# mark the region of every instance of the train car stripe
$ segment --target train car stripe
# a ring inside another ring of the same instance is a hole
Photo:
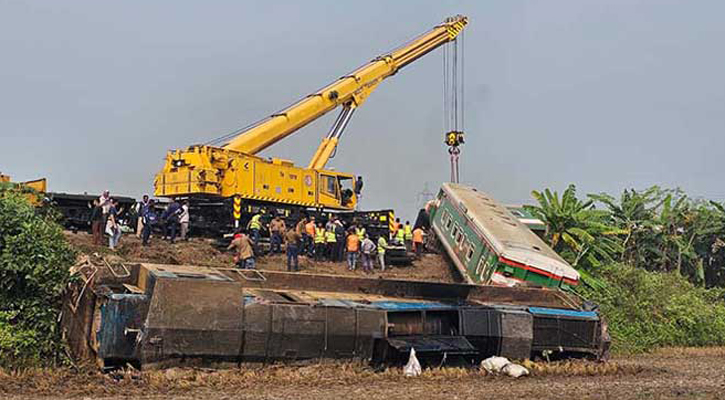
[[[564,277],[530,266],[511,260],[505,258],[499,255],[499,261],[503,263],[513,267],[522,269],[557,280],[563,281],[569,284],[573,285],[577,285],[579,281],[577,281]]]

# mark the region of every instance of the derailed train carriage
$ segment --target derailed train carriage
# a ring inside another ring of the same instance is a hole
[[[140,368],[149,368],[201,363],[210,364],[229,362],[331,358],[355,358],[379,362],[398,361],[406,356],[412,346],[421,357],[458,356],[477,360],[495,354],[515,358],[528,358],[550,352],[555,356],[606,358],[610,341],[605,322],[597,311],[589,309],[575,297],[557,290],[436,283],[322,275],[165,265],[88,262],[76,271],[79,277],[64,303],[61,328],[76,359],[94,359],[102,368],[113,368],[130,364]]]
[[[538,286],[567,290],[579,283],[579,273],[557,254],[538,236],[534,233],[507,208],[488,195],[472,187],[460,184],[444,183],[435,201],[428,208],[428,218],[436,238],[448,255],[463,279],[469,283],[511,286],[521,285]]]

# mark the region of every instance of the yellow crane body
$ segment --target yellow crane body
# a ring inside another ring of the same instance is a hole
[[[35,206],[42,204],[42,197],[37,196],[44,193],[47,191],[47,182],[46,178],[42,178],[23,182],[12,182],[10,176],[6,175],[0,173],[0,183],[7,183],[11,184],[17,188],[21,189],[31,189],[35,192],[28,193],[27,196],[28,200]]]
[[[454,40],[469,21],[463,15],[446,19],[448,20],[390,53],[376,58],[349,74],[281,111],[258,122],[221,146],[196,145],[183,150],[172,150],[167,153],[164,167],[155,177],[155,195],[166,197],[201,195],[228,197],[237,196],[245,199],[310,207],[354,211],[357,200],[353,188],[355,175],[323,169],[335,151],[342,131],[356,108],[360,106],[382,81],[410,63],[446,43]],[[342,111],[330,132],[322,141],[307,168],[296,167],[289,161],[276,159],[266,160],[255,155],[339,106],[343,106]]]
[[[239,196],[246,199],[317,208],[344,209],[354,209],[356,197],[352,196],[343,201],[342,190],[348,181],[351,188],[354,175],[332,171],[307,169],[294,166],[291,161],[276,159],[268,160],[255,156],[226,149],[208,146],[193,146],[183,151],[170,151],[167,155],[166,165],[194,165],[194,168],[172,168],[157,175],[155,184],[157,196],[183,196],[191,194],[204,194],[225,197]]]

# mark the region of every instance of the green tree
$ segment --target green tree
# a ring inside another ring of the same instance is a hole
[[[575,267],[587,269],[591,269],[619,258],[622,248],[619,236],[627,233],[626,229],[621,229],[612,223],[612,217],[609,211],[595,209],[593,200],[583,201],[577,198],[575,185],[569,185],[560,198],[557,192],[546,189],[542,192],[533,191],[532,195],[537,201],[539,205],[531,206],[525,206],[530,212],[545,223],[547,227],[545,237],[551,247]]]
[[[648,256],[646,243],[656,224],[657,210],[662,204],[663,200],[662,190],[657,185],[641,192],[633,189],[623,191],[619,199],[605,193],[595,194],[589,194],[588,197],[605,205],[609,211],[614,224],[627,232],[623,239],[620,261],[635,265],[642,265],[647,262]]]
[[[69,281],[69,267],[75,262],[75,253],[63,236],[62,230],[50,213],[40,213],[31,205],[27,194],[4,185],[0,190],[0,365],[14,367],[30,364],[38,364],[45,360],[53,359],[60,347],[56,323],[61,300],[61,294]]]
[[[628,232],[623,241],[623,250],[620,261],[645,269],[657,271],[675,271],[689,279],[694,283],[703,283],[713,286],[715,281],[722,282],[723,248],[725,244],[721,238],[725,227],[725,213],[720,205],[716,203],[690,200],[680,189],[664,190],[654,186],[641,192],[633,189],[624,190],[618,200],[608,194],[589,195],[590,199],[600,202],[606,206],[616,226]]]

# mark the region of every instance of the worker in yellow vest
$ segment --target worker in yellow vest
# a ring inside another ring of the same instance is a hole
[[[361,243],[364,238],[366,233],[366,232],[365,228],[358,224],[355,229],[355,232]]]
[[[336,252],[337,254],[337,242],[335,233],[334,229],[325,229],[326,243],[326,255],[328,260],[332,262],[337,262]]]
[[[409,221],[406,221],[404,228],[404,238],[406,250],[407,252],[411,252],[412,248],[412,241],[413,237],[412,228]]]
[[[394,239],[398,244],[403,245],[405,242],[405,233],[402,224],[399,224]]]
[[[251,235],[251,239],[255,246],[259,243],[260,237],[260,231],[262,226],[261,218],[263,213],[264,215],[264,210],[262,209],[252,217],[249,223],[248,227],[250,231]]]
[[[378,260],[381,270],[381,271],[385,271],[385,255],[388,245],[384,235],[382,235],[378,238],[377,242],[377,246]]]
[[[323,225],[320,222],[315,229],[314,244],[314,259],[317,261],[321,261],[324,259],[324,255],[326,248],[326,233]]]

